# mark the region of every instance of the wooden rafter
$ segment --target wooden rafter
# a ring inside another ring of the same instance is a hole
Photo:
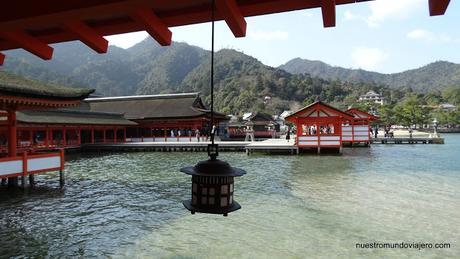
[[[450,2],[450,0],[429,0],[429,6],[430,16],[444,15]]]
[[[335,0],[321,0],[321,8],[322,12],[323,22],[324,27],[335,27],[336,23],[336,10],[335,12],[336,5]]]
[[[235,0],[216,0],[216,7],[219,12],[233,33],[235,37],[245,37],[247,24],[241,11],[238,5]]]
[[[23,31],[0,31],[0,36],[8,41],[12,42],[18,45],[22,48],[45,60],[48,60],[52,58],[53,48],[32,36]]]
[[[131,13],[131,17],[145,28],[145,29],[160,45],[165,46],[170,45],[172,41],[172,33],[166,25],[151,9],[147,8],[143,8],[134,11]]]
[[[98,33],[84,23],[79,21],[74,21],[76,22],[71,22],[65,23],[63,27],[77,36],[81,41],[94,50],[99,53],[106,53],[108,48],[108,41],[105,39]]]

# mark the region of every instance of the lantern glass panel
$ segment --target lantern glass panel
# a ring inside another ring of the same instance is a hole
[[[202,188],[202,193],[203,195],[207,195],[207,193],[208,189],[205,187]]]
[[[215,195],[215,188],[211,187],[209,189],[209,195]]]
[[[206,197],[201,197],[201,203],[202,205],[206,205],[207,203],[207,197],[205,196]]]
[[[222,185],[221,188],[221,194],[228,194],[228,185]]]
[[[232,194],[229,198],[229,204],[232,204],[233,202],[233,196]]]
[[[197,204],[197,199],[196,195],[193,195],[192,200],[192,204],[195,205]]]
[[[193,192],[197,192],[197,184],[195,183],[193,183],[193,187],[192,188]]]
[[[215,203],[215,197],[209,197],[209,203],[210,205],[214,205]]]
[[[234,183],[230,184],[230,192],[233,192],[234,191],[234,187],[233,184]]]
[[[228,205],[227,202],[227,197],[221,197],[220,207],[221,206],[222,207],[226,207]]]

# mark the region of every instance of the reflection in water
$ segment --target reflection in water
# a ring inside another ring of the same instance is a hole
[[[67,180],[65,191],[59,191],[55,173],[37,177],[39,186],[48,186],[24,193],[13,193],[0,188],[0,256],[59,257],[229,257],[263,258],[270,257],[351,257],[374,256],[381,257],[422,256],[454,257],[460,253],[458,244],[449,249],[439,250],[359,250],[354,247],[357,242],[387,241],[396,242],[449,242],[455,245],[460,239],[460,193],[459,165],[455,160],[459,157],[460,137],[454,135],[445,145],[389,146],[375,146],[368,148],[345,149],[343,156],[321,156],[311,155],[289,156],[246,155],[242,153],[222,153],[223,159],[248,171],[247,175],[235,182],[236,198],[244,208],[226,218],[218,215],[190,215],[180,202],[189,195],[189,179],[178,171],[182,167],[203,160],[204,154],[194,153],[129,153],[107,154],[103,156],[86,155],[69,158],[66,165]]]

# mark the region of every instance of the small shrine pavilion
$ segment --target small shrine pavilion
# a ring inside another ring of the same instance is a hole
[[[352,145],[356,143],[363,143],[369,147],[371,135],[370,137],[370,122],[375,121],[379,119],[377,116],[373,115],[355,108],[350,108],[345,112],[353,116],[353,119],[350,121],[346,121],[342,127],[342,141],[345,143],[349,143]]]
[[[338,149],[341,153],[342,143],[342,125],[344,122],[353,120],[353,116],[320,101],[317,101],[286,117],[286,120],[296,125],[297,135],[296,144],[299,148],[308,149],[316,149],[319,154],[322,149]]]

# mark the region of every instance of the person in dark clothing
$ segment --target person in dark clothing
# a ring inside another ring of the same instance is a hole
[[[286,139],[289,143],[290,137],[290,128],[288,125],[287,130]]]

